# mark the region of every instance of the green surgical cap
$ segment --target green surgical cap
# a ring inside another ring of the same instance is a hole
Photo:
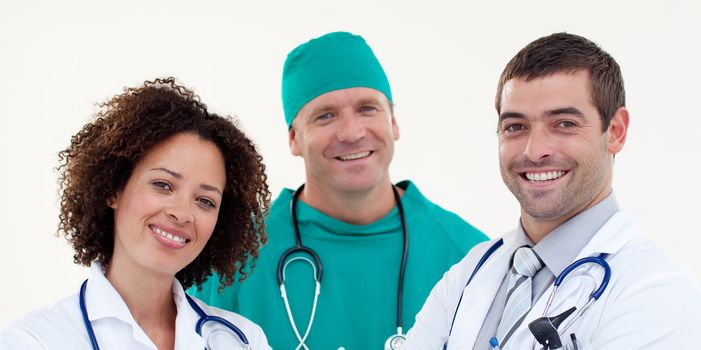
[[[391,103],[392,97],[389,82],[383,69],[373,52],[362,37],[345,32],[333,32],[311,40],[299,46],[289,53],[283,67],[282,95],[285,118],[289,128],[300,109],[313,99],[325,93],[337,90],[356,87],[366,87],[375,89],[383,93]]]

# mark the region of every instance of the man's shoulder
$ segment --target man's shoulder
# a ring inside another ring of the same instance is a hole
[[[611,257],[611,262],[618,264],[617,268],[621,276],[632,283],[646,280],[659,278],[662,276],[671,280],[691,280],[691,273],[680,262],[651,240],[643,235],[640,235],[628,241],[622,249]]]
[[[268,218],[269,220],[272,218],[274,219],[286,213],[289,215],[290,208],[290,204],[293,197],[294,190],[287,188],[283,188],[276,198],[272,202]]]
[[[396,184],[405,190],[407,202],[417,211],[421,214],[418,219],[422,224],[431,227],[432,234],[442,231],[466,251],[477,243],[488,240],[488,238],[483,232],[454,212],[444,208],[424,196],[413,182],[406,180]],[[414,213],[409,213],[406,215],[411,215]]]
[[[473,227],[469,223],[457,214],[452,211],[448,210],[437,204],[428,198],[421,192],[416,184],[409,180],[405,180],[397,183],[397,186],[403,189],[405,193],[403,200],[410,208],[425,215],[430,219],[445,223],[449,226]]]

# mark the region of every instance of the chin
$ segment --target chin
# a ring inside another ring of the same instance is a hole
[[[374,182],[366,181],[349,181],[339,184],[339,187],[342,191],[347,192],[363,192],[371,190],[378,186],[378,182],[372,181]]]

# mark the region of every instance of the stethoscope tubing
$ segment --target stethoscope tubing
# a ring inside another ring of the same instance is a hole
[[[190,305],[198,315],[199,319],[196,324],[195,329],[197,334],[201,336],[202,327],[205,323],[210,321],[222,324],[237,335],[242,343],[248,348],[250,349],[250,345],[248,340],[244,333],[236,326],[227,320],[221,317],[206,314],[202,308],[188,295],[186,293],[186,299]],[[86,279],[81,286],[79,296],[79,304],[84,325],[90,341],[93,350],[99,350],[99,346],[93,328],[89,319],[85,298],[86,289],[88,280]]]
[[[188,302],[198,315],[199,319],[196,324],[195,330],[198,335],[202,336],[202,329],[203,325],[207,322],[214,322],[219,323],[223,325],[230,330],[236,334],[240,340],[244,345],[249,346],[249,341],[244,333],[236,326],[227,320],[221,317],[206,314],[202,308],[188,295],[186,293],[186,298]]]
[[[297,204],[300,196],[306,184],[302,184],[294,193],[291,203],[291,214],[295,239],[295,246],[288,249],[282,254],[278,262],[277,273],[277,280],[280,287],[284,287],[284,274],[285,262],[292,254],[300,252],[304,253],[312,257],[316,266],[315,277],[317,283],[321,283],[323,272],[323,266],[320,258],[314,250],[304,245],[302,241],[297,218]],[[405,271],[408,258],[408,252],[409,244],[406,217],[399,193],[394,185],[391,186],[400,217],[401,222],[403,243],[398,280],[396,324],[399,333],[401,333],[403,324],[402,317],[403,291]]]
[[[572,271],[585,264],[592,263],[599,265],[604,269],[604,275],[598,288],[591,294],[591,298],[598,300],[606,289],[610,280],[611,274],[611,270],[610,266],[605,259],[609,254],[603,253],[596,257],[585,257],[578,260],[568,266],[559,274],[553,285],[557,288]]]
[[[504,243],[503,239],[499,239],[496,243],[489,247],[489,248],[481,258],[467,281],[466,286],[469,285],[476,274],[486,262],[493,253],[501,247]],[[455,309],[450,328],[448,337],[452,336],[452,331],[459,307],[461,303],[465,293],[461,293],[461,295],[456,308]],[[447,342],[443,348],[446,349],[447,347]]]
[[[88,280],[86,279],[82,284],[80,289],[79,298],[79,304],[84,324],[93,350],[99,350],[99,345],[96,338],[93,328],[89,319],[88,314],[87,308],[85,300],[85,294]]]
[[[604,270],[604,275],[601,282],[595,291],[592,292],[588,301],[563,328],[562,332],[566,331],[569,326],[589,308],[594,301],[599,299],[608,286],[611,276],[611,270],[610,266],[605,259],[609,254],[603,253],[596,257],[585,257],[578,260],[567,266],[555,279],[553,290],[550,295],[546,304],[543,315],[546,314],[555,296],[557,290],[562,283],[569,274],[580,266],[591,263],[601,266]],[[504,244],[503,238],[500,238],[483,254],[469,278],[465,286],[465,288],[470,284],[473,278],[491,256],[495,252]],[[463,291],[455,309],[448,336],[449,339],[464,295]],[[447,341],[442,348],[445,350],[447,349]]]

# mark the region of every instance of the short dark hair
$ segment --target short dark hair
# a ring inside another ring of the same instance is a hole
[[[245,264],[258,256],[258,250],[266,241],[263,216],[268,210],[270,196],[264,164],[253,143],[235,124],[233,119],[208,112],[206,107],[192,91],[176,83],[174,77],[144,82],[141,87],[125,88],[124,92],[102,103],[94,119],[72,137],[70,146],[59,153],[59,181],[61,192],[59,234],[63,233],[75,250],[74,262],[89,266],[94,259],[106,266],[112,257],[114,242],[114,212],[107,201],[125,187],[136,164],[155,146],[176,134],[191,133],[215,144],[225,159],[226,182],[216,225],[211,237],[197,258],[176,274],[184,289],[194,284],[201,285],[212,271],[217,271],[223,284],[231,284],[236,273],[246,276]]]
[[[581,36],[562,32],[542,37],[530,43],[516,54],[504,68],[498,84],[495,105],[497,112],[501,114],[501,97],[504,85],[509,80],[515,78],[523,78],[527,81],[561,72],[571,73],[582,70],[589,71],[591,84],[590,90],[592,101],[601,115],[603,131],[607,131],[611,118],[620,107],[625,106],[625,95],[623,79],[619,65],[611,56],[595,43]]]

